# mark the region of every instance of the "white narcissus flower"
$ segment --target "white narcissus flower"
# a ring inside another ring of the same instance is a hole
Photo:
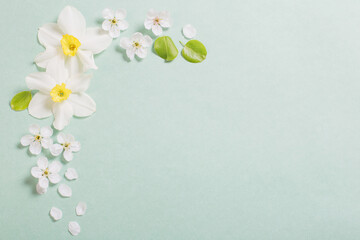
[[[126,49],[126,53],[130,60],[134,59],[134,55],[136,54],[137,56],[141,58],[145,58],[147,55],[147,48],[151,46],[152,42],[152,39],[147,35],[144,36],[141,32],[137,32],[133,34],[131,38],[126,38],[128,37],[121,38],[120,43],[120,47]]]
[[[28,108],[29,114],[37,118],[45,118],[54,115],[53,125],[56,129],[61,130],[68,124],[72,116],[83,117],[89,116],[96,111],[96,104],[91,97],[86,94],[85,92],[89,86],[91,75],[89,74],[80,73],[73,75],[69,75],[68,71],[63,67],[59,67],[55,60],[48,65],[46,72],[38,72],[30,74],[26,78],[26,83],[29,89],[34,90],[39,90],[31,100]]]
[[[151,29],[153,33],[157,36],[161,35],[162,33],[162,28],[168,28],[171,26],[171,22],[170,15],[168,11],[165,11],[157,12],[152,9],[150,9],[147,14],[144,24],[145,28],[149,30]]]
[[[100,28],[86,28],[86,22],[84,16],[75,8],[67,5],[61,12],[56,23],[48,23],[39,28],[38,33],[39,42],[46,48],[45,52],[38,54],[35,59],[35,62],[39,67],[46,68],[50,62],[57,58],[61,60],[60,63],[72,72],[83,72],[89,69],[98,69],[95,64],[93,55],[101,52],[107,48],[111,44],[112,40],[108,33]]]
[[[78,152],[80,149],[80,143],[74,140],[76,139],[70,134],[59,133],[57,136],[57,140],[59,144],[54,144],[50,147],[50,151],[53,156],[57,156],[61,154],[63,151],[63,156],[66,161],[71,161],[73,158],[73,152]]]
[[[107,8],[103,10],[102,14],[105,20],[103,21],[102,26],[103,30],[108,31],[109,31],[109,35],[113,38],[116,38],[120,36],[120,31],[126,30],[128,27],[128,23],[125,19],[126,15],[127,14],[125,9],[119,9],[115,11],[115,12],[110,9]]]
[[[22,137],[20,141],[23,146],[29,146],[29,150],[32,154],[37,155],[41,153],[42,147],[46,149],[48,149],[52,144],[53,143],[51,138],[50,137],[52,136],[53,132],[52,128],[47,126],[45,127],[40,128],[38,125],[34,124],[29,127],[29,132],[33,135],[26,135]]]
[[[37,162],[38,167],[33,167],[31,170],[31,175],[36,178],[38,178],[38,186],[43,189],[47,189],[49,185],[49,181],[54,184],[60,182],[61,178],[59,174],[58,174],[62,167],[61,163],[58,161],[53,161],[49,166],[48,161],[49,160],[45,157],[40,157]]]

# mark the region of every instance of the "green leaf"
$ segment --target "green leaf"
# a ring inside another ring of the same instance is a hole
[[[15,95],[12,99],[10,103],[11,108],[16,111],[21,111],[27,109],[28,106],[32,98],[32,96],[31,91],[24,91]]]
[[[160,37],[155,40],[154,47],[155,51],[159,56],[167,61],[171,61],[175,59],[176,58],[178,54],[178,50],[175,45],[171,38],[167,36],[162,36],[164,37]]]
[[[187,42],[182,51],[182,56],[188,61],[193,63],[197,63],[201,62],[206,59],[207,53],[207,51],[205,47],[200,41],[196,40],[191,40]]]

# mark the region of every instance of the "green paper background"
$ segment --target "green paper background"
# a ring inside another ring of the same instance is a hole
[[[174,240],[262,240],[266,239],[287,240],[321,239],[332,240],[360,240],[360,2],[356,0],[240,0],[236,1],[182,0],[122,1],[108,0],[96,1],[2,0],[0,19],[1,32],[0,145],[0,239],[71,239],[66,227],[69,221],[77,220],[83,230],[75,239]],[[97,113],[86,119],[72,119],[70,124],[63,132],[73,134],[83,146],[72,162],[63,166],[62,173],[70,166],[76,168],[81,178],[73,182],[64,181],[74,190],[71,199],[60,198],[54,185],[43,197],[34,192],[36,182],[30,175],[30,168],[36,164],[37,157],[28,155],[27,149],[19,146],[19,139],[27,133],[29,124],[37,123],[43,126],[51,124],[52,119],[37,120],[24,111],[19,113],[10,110],[9,102],[15,93],[26,89],[25,75],[37,71],[33,58],[44,49],[37,41],[37,28],[46,23],[55,21],[59,13],[68,3],[76,7],[85,15],[88,26],[101,26],[101,10],[106,7],[127,9],[130,26],[121,36],[129,36],[136,31],[145,32],[143,22],[148,8],[169,9],[175,25],[164,33],[170,36],[181,52],[179,40],[186,42],[181,33],[181,27],[190,22],[198,31],[197,39],[203,42],[208,51],[207,59],[201,64],[187,63],[180,54],[172,63],[166,63],[152,52],[142,61],[127,62],[116,38],[109,48],[95,59],[98,67],[88,92],[97,103]],[[48,214],[52,205],[62,209],[64,216],[59,222],[52,222]],[[74,210],[78,201],[86,201],[89,207],[85,216],[77,217]]]

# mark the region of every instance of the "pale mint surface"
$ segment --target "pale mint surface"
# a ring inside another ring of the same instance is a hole
[[[360,2],[356,0],[248,0],[216,1],[212,0],[92,1],[42,1],[2,0],[0,20],[1,33],[0,144],[0,240],[91,239],[156,240],[310,240],[360,240]],[[101,26],[101,10],[106,7],[127,9],[130,28],[121,35],[129,37],[137,30],[145,33],[143,23],[147,9],[152,8],[170,10],[175,25],[164,33],[170,36],[181,52],[180,40],[186,42],[181,33],[182,26],[189,23],[195,26],[198,32],[197,38],[207,47],[208,57],[202,64],[187,63],[180,54],[172,63],[166,63],[152,52],[142,61],[127,62],[122,51],[118,47],[119,39],[115,39],[107,50],[95,58],[98,67],[88,92],[97,103],[97,114],[85,119],[73,119],[63,132],[72,134],[83,144],[73,161],[62,168],[62,175],[68,167],[74,167],[79,172],[79,179],[72,182],[62,180],[74,190],[71,199],[61,199],[53,185],[43,197],[34,193],[36,181],[30,176],[30,168],[36,165],[36,157],[28,155],[26,148],[19,147],[20,138],[27,133],[29,124],[49,125],[53,119],[37,120],[24,111],[19,113],[10,110],[9,102],[14,94],[26,88],[24,77],[37,69],[33,63],[34,57],[44,49],[37,41],[37,28],[46,23],[55,21],[60,11],[69,3],[83,12],[89,26]],[[83,231],[76,237],[72,237],[67,230],[68,221],[78,221]],[[53,223],[48,212],[54,206],[63,210],[63,219]],[[75,207],[80,200],[88,204],[87,214],[79,218],[75,214]]]

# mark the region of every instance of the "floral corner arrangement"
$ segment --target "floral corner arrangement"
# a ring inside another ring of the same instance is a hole
[[[20,111],[27,109],[30,115],[39,119],[47,118],[53,116],[53,127],[48,126],[42,127],[34,124],[29,127],[29,133],[20,139],[21,146],[28,147],[30,154],[39,155],[45,151],[49,151],[52,156],[56,157],[60,156],[63,161],[55,160],[49,160],[44,156],[39,157],[36,164],[30,171],[31,175],[38,181],[35,187],[37,193],[44,194],[54,185],[60,183],[57,190],[61,197],[69,199],[72,195],[72,189],[68,184],[62,183],[61,171],[63,167],[62,162],[68,163],[73,160],[75,153],[80,151],[81,145],[71,134],[60,132],[70,123],[72,117],[89,117],[96,111],[96,103],[86,92],[90,84],[92,75],[86,72],[91,69],[98,69],[93,56],[99,54],[110,46],[114,38],[118,38],[130,26],[126,19],[127,13],[125,9],[112,10],[107,8],[102,11],[103,21],[101,27],[87,27],[84,16],[75,8],[67,5],[60,13],[56,23],[46,23],[38,29],[38,38],[41,45],[45,48],[44,52],[37,55],[34,60],[35,64],[45,70],[29,74],[25,79],[26,84],[29,90],[18,93],[12,98],[10,105],[13,110]],[[167,61],[173,61],[178,55],[178,49],[170,36],[161,36],[166,28],[172,27],[172,20],[169,12],[150,9],[147,13],[144,22],[144,28],[155,36],[155,41],[151,36],[144,33],[137,32],[128,37],[122,37],[119,42],[129,60],[146,57],[149,49],[153,46],[157,55]],[[206,59],[207,51],[204,45],[199,40],[190,40],[185,44],[180,42],[183,48],[181,53],[184,59],[191,63],[200,63]],[[184,37],[188,39],[194,38],[198,32],[191,24],[186,24],[182,30]],[[79,178],[77,171],[74,168],[68,167],[64,174],[69,183]],[[68,225],[68,231],[74,236],[79,234],[81,229],[79,223],[71,220]],[[49,212],[54,221],[58,221],[64,216],[60,208],[52,207]],[[78,216],[84,215],[88,205],[84,202],[79,202],[75,209]],[[56,137],[56,143],[53,139],[53,129],[60,131]]]

